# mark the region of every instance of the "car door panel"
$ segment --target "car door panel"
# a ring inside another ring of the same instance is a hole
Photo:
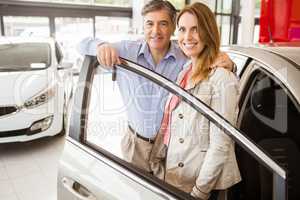
[[[118,199],[149,200],[156,199],[158,200],[175,199],[166,194],[164,194],[156,188],[142,181],[139,181],[139,178],[124,169],[123,169],[89,149],[81,145],[69,138],[69,142],[66,143],[65,149],[63,154],[58,177],[58,182],[60,191],[58,191],[58,199],[74,199],[74,192],[72,192],[63,184],[65,179],[79,183],[89,191],[92,197],[89,199],[114,200]],[[123,174],[125,171],[127,175]]]

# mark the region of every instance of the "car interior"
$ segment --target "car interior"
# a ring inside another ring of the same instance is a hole
[[[296,199],[300,196],[300,191],[297,187],[297,182],[300,178],[300,174],[299,170],[300,166],[300,138],[297,132],[297,122],[299,122],[299,111],[293,101],[291,96],[287,92],[282,85],[262,71],[259,71],[252,76],[252,81],[248,81],[247,89],[245,90],[247,94],[242,94],[243,103],[240,107],[239,120],[240,122],[239,127],[242,132],[253,141],[277,163],[287,171],[287,187],[288,199]],[[255,200],[273,199],[273,176],[271,171],[259,163],[249,154],[236,144],[236,153],[242,177],[242,182],[233,187],[230,193],[232,199],[251,200]]]

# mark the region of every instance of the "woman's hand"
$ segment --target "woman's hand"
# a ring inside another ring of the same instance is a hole
[[[199,200],[206,200],[210,197],[210,193],[205,193],[199,190],[197,186],[194,186],[190,194],[190,195]]]

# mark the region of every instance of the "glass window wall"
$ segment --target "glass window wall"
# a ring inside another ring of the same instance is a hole
[[[176,8],[176,9],[180,10],[181,9],[185,6],[185,0],[169,0]]]
[[[84,4],[93,5],[97,4],[102,5],[117,6],[126,7],[130,7],[132,4],[132,0],[21,0],[24,1],[34,1],[39,2],[56,3],[62,3],[79,4]]]
[[[34,36],[45,37],[50,36],[49,19],[46,17],[24,17],[20,16],[16,17],[12,16],[5,16],[3,17],[4,25],[4,31],[6,36],[23,36],[21,37]]]
[[[66,62],[72,62],[77,67],[81,66],[82,58],[77,51],[76,47],[81,40],[87,37],[93,37],[93,22],[92,18],[55,18],[55,27],[56,31],[55,33],[55,37],[59,44],[62,46],[64,54],[64,58]]]
[[[131,20],[130,18],[118,17],[109,17],[97,16],[95,25],[96,29],[96,37],[106,41],[113,42],[122,40],[127,39],[131,39],[133,31],[132,32],[131,25]]]
[[[216,17],[219,30],[221,37],[221,45],[226,45],[230,44],[231,32],[230,16],[217,15]]]
[[[217,5],[217,9],[216,12],[218,13],[222,13],[231,14],[232,10],[232,0],[221,0],[223,1],[218,1]]]

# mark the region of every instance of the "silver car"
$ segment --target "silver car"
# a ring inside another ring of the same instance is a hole
[[[300,177],[300,134],[297,128],[300,123],[300,48],[296,47],[265,48],[247,47],[229,47],[224,49],[238,66],[237,74],[240,79],[240,90],[238,124],[237,128],[233,126],[199,100],[173,83],[161,76],[132,62],[128,61],[126,65],[117,66],[117,70],[129,76],[128,84],[130,84],[130,76],[138,76],[154,87],[158,87],[163,92],[176,94],[198,112],[202,113],[213,123],[224,130],[236,143],[236,153],[242,177],[242,181],[226,191],[222,191],[219,196],[220,199],[236,199],[240,200],[267,199],[281,200],[290,199],[300,199],[299,181]],[[122,199],[140,200],[195,199],[189,195],[146,173],[135,168],[123,160],[120,148],[120,143],[123,133],[127,127],[127,110],[129,102],[123,101],[118,86],[111,79],[111,72],[98,67],[95,57],[86,57],[84,62],[75,96],[69,134],[60,164],[58,179],[58,200],[70,200],[79,199],[83,200]],[[154,97],[144,96],[143,98],[156,98]],[[145,89],[143,85],[138,89]]]

